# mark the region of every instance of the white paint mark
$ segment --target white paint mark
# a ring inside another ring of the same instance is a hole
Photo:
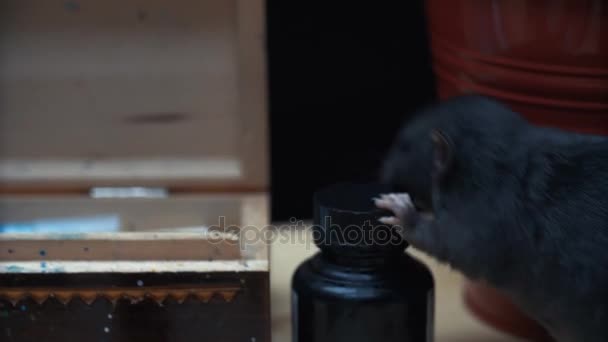
[[[144,284],[145,283],[141,280],[138,280],[137,282],[137,286],[142,287]]]
[[[113,318],[112,314],[108,314],[108,319],[112,319]]]
[[[104,331],[105,333],[109,333],[110,331],[109,327],[104,327]]]

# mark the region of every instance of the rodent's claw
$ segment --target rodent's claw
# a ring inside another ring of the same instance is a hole
[[[393,211],[392,210],[392,206],[391,202],[383,197],[384,198],[374,198],[374,202],[377,207],[381,209],[385,209]]]
[[[379,219],[380,222],[386,224],[397,225],[405,223],[411,225],[415,220],[413,219],[417,213],[409,194],[405,193],[396,194],[395,192],[390,194],[381,194],[380,198],[373,199],[377,208],[389,210],[396,216],[392,217],[384,217]]]

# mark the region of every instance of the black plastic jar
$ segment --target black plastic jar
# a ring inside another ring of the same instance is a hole
[[[407,246],[395,228],[380,224],[377,219],[388,214],[375,208],[371,199],[388,190],[378,185],[370,184],[351,184],[343,183],[324,188],[315,194],[315,210],[313,230],[314,241],[321,251],[304,262],[298,267],[292,278],[292,316],[293,342],[376,342],[425,342],[433,340],[434,301],[434,280],[427,267],[404,252]]]

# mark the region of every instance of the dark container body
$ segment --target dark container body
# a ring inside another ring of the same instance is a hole
[[[361,342],[365,341],[404,342],[427,342],[433,340],[434,300],[434,281],[431,273],[426,266],[403,251],[408,244],[388,238],[378,245],[379,239],[369,240],[365,243],[353,243],[352,227],[362,227],[360,237],[370,230],[383,228],[368,224],[387,213],[369,211],[364,207],[349,203],[356,211],[345,211],[340,208],[329,208],[322,205],[328,201],[317,202],[314,231],[327,234],[315,234],[315,242],[321,251],[300,265],[292,277],[292,329],[293,342]],[[369,191],[375,191],[373,187],[362,188],[348,185],[348,190],[331,187],[329,194],[347,193],[348,197],[361,196],[369,203]],[[329,243],[320,236],[327,237],[332,229],[340,236]],[[348,224],[351,234],[345,233],[343,222]],[[332,226],[324,223],[329,216],[332,220]],[[379,236],[386,236],[382,234],[369,234]]]
[[[298,268],[293,278],[292,305],[293,313],[293,341],[327,342],[350,341],[348,342],[378,341],[423,342],[432,341],[434,304],[433,279],[426,267],[405,253],[400,257],[377,268],[364,269],[353,266],[335,264],[319,253]]]

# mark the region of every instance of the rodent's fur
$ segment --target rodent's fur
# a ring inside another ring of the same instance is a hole
[[[406,237],[412,245],[461,271],[471,279],[486,281],[507,294],[528,313],[542,324],[559,341],[608,341],[608,138],[580,134],[533,125],[498,101],[477,95],[468,95],[450,99],[425,109],[410,122],[406,123],[388,154],[382,170],[381,180],[394,186],[396,190],[409,193],[421,206],[432,208],[434,219],[419,219]],[[449,155],[444,170],[438,174],[435,161],[438,146],[429,137],[434,130],[446,138],[443,143]]]

